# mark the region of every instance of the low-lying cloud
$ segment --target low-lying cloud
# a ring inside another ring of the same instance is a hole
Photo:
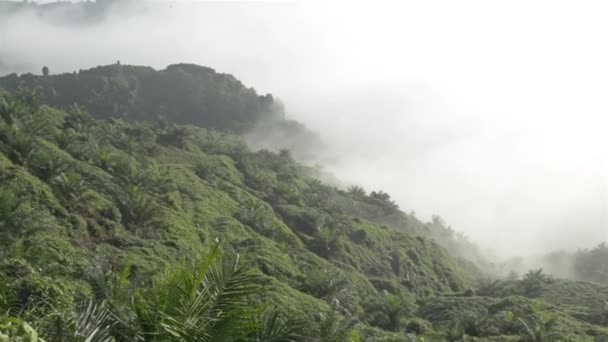
[[[150,65],[159,69],[176,62],[194,62],[231,74],[262,92],[271,92],[284,101],[289,115],[319,132],[331,148],[323,157],[328,169],[344,179],[372,190],[387,190],[405,211],[415,211],[421,219],[437,213],[455,228],[504,255],[532,254],[553,249],[587,247],[608,240],[606,151],[607,139],[608,48],[602,43],[608,24],[601,15],[607,9],[602,2],[585,1],[575,5],[552,1],[516,1],[501,3],[478,1],[349,2],[328,4],[320,2],[237,2],[140,1],[134,2],[108,2],[101,16],[67,15],[61,7],[42,16],[31,10],[10,14],[0,12],[0,72],[38,72],[46,64],[54,74],[111,63]]]

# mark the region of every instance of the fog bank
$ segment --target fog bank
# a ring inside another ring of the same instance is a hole
[[[602,2],[519,1],[503,2],[467,1],[338,2],[192,2],[186,1],[108,2],[101,15],[90,21],[59,8],[41,15],[31,10],[0,14],[0,73],[38,71],[46,64],[54,74],[113,63],[150,65],[159,69],[176,62],[193,62],[235,75],[247,85],[280,97],[286,105],[289,116],[319,132],[330,148],[319,153],[327,168],[342,178],[371,190],[386,190],[405,211],[414,211],[424,220],[437,213],[458,230],[503,255],[530,254],[562,248],[588,247],[608,240],[607,195],[608,178],[606,156],[608,117],[608,46],[602,43],[608,30],[607,5]]]

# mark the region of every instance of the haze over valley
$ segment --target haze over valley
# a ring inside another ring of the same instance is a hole
[[[330,149],[319,156],[326,168],[344,179],[371,190],[384,189],[405,209],[415,211],[422,219],[437,214],[475,240],[490,246],[503,256],[524,253],[531,249],[580,248],[607,239],[606,202],[606,102],[602,100],[607,89],[606,48],[599,42],[607,27],[600,14],[607,10],[602,2],[585,1],[580,7],[566,2],[539,1],[489,4],[482,1],[406,3],[337,3],[267,2],[172,2],[111,3],[93,22],[81,22],[77,16],[61,17],[63,9],[41,16],[29,12],[10,14],[0,25],[0,55],[4,71],[37,72],[46,64],[56,74],[116,62],[162,68],[176,62],[175,57],[236,75],[242,82],[279,97],[285,103],[288,115],[319,132]],[[228,19],[232,25],[220,25]]]
[[[383,1],[107,1],[0,1],[0,339],[39,335],[47,341],[91,341],[351,341],[608,341],[608,142],[608,47],[602,43],[608,31],[608,5],[600,1]],[[224,289],[233,297],[221,299]]]

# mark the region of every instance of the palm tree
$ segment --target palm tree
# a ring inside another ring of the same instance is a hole
[[[17,197],[10,190],[4,189],[0,189],[0,241],[2,241],[1,245],[7,244],[11,241],[10,238],[11,233],[14,229],[15,221],[15,212],[20,203]],[[3,256],[3,253],[0,253],[0,256]]]
[[[137,339],[147,341],[263,341],[289,342],[300,339],[294,328],[277,313],[263,314],[263,308],[250,302],[249,297],[260,290],[256,273],[240,265],[238,256],[223,261],[219,258],[220,252],[218,243],[205,258],[194,264],[189,264],[166,272],[160,277],[156,279],[151,289],[135,292],[132,308],[137,318]]]
[[[13,126],[17,117],[21,115],[26,111],[26,107],[23,102],[13,98],[9,98],[1,97],[0,100],[0,118],[9,126]]]
[[[552,332],[553,327],[557,324],[557,320],[555,316],[550,314],[541,313],[539,319],[534,322],[533,324],[529,324],[520,318],[518,320],[524,327],[526,333],[521,341],[530,342],[542,342],[552,340],[551,338],[557,336],[556,333]]]
[[[366,195],[365,189],[361,187],[356,185],[352,185],[347,188],[347,191],[351,194],[358,197],[362,197]]]
[[[370,316],[371,320],[376,322],[375,324],[389,331],[398,331],[401,327],[405,317],[412,314],[417,309],[414,297],[407,293],[394,294],[386,291],[384,291],[381,297],[373,298],[366,304],[365,309]]]
[[[325,258],[339,254],[343,248],[343,242],[345,238],[344,232],[340,230],[335,228],[324,227],[315,235],[317,236],[315,249],[319,255]]]
[[[71,311],[67,311],[56,308],[52,303],[45,303],[51,309],[47,315],[38,321],[35,327],[42,338],[47,342],[60,342],[64,341],[83,342],[106,342],[115,341],[111,334],[111,327],[116,323],[108,307],[107,303],[103,302],[97,303],[89,301]]]
[[[256,317],[251,321],[253,327],[257,327],[246,336],[245,341],[274,342],[288,342],[305,340],[306,339],[297,332],[303,328],[292,325],[282,314],[277,311],[269,311],[264,314]]]
[[[551,279],[544,273],[542,267],[541,269],[533,270],[528,271],[521,282],[526,296],[531,297],[537,296],[542,289],[542,285],[549,282]]]
[[[356,326],[358,322],[354,317],[347,317],[345,318],[341,316],[336,312],[333,311],[323,317],[321,324],[321,337],[320,341],[325,342],[359,342],[361,338],[360,333]]]
[[[393,294],[387,292],[385,295],[385,312],[387,313],[389,320],[387,328],[392,331],[396,331],[400,327],[403,316],[409,313],[414,305],[411,299],[409,301],[404,297],[399,295]]]
[[[50,298],[42,304],[33,303],[23,315],[35,319],[32,327],[19,318],[0,316],[0,340],[47,341],[103,342],[120,341],[151,341],[250,342],[293,342],[309,340],[299,334],[303,327],[293,324],[280,313],[252,302],[249,298],[260,290],[258,276],[252,269],[241,266],[238,257],[221,260],[218,242],[206,257],[168,270],[154,280],[150,288],[134,290],[128,283],[130,267],[126,267],[117,277],[110,302],[99,302],[91,301],[71,309]],[[20,339],[31,336],[36,338]],[[44,316],[38,316],[42,311]]]
[[[124,222],[128,226],[132,229],[134,229],[147,226],[157,215],[157,207],[152,197],[147,194],[140,186],[134,185],[127,186],[123,195],[120,200],[120,207]]]
[[[488,278],[486,279],[481,279],[477,287],[477,291],[476,291],[479,296],[487,296],[491,297],[494,296],[498,296],[503,284],[500,280],[496,280]]]

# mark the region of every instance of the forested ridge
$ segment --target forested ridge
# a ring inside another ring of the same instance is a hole
[[[260,95],[252,88],[246,87],[232,75],[217,72],[213,69],[191,64],[176,64],[157,71],[150,67],[123,65],[119,63],[71,73],[52,74],[48,67],[43,68],[43,77],[32,74],[11,74],[0,78],[0,88],[11,90],[27,89],[35,91],[43,102],[66,110],[77,103],[97,118],[124,118],[130,120],[143,120],[166,119],[174,123],[194,125],[248,136],[257,147],[289,148],[298,158],[313,160],[315,152],[321,149],[323,144],[318,136],[299,122],[286,118],[282,103],[270,94]]]
[[[605,244],[576,255],[586,281],[562,280],[539,269],[502,278],[488,272],[492,267],[469,241],[449,228],[438,216],[428,223],[402,211],[384,190],[367,191],[357,186],[342,188],[319,181],[321,171],[297,161],[296,155],[313,153],[278,148],[254,150],[246,144],[244,136],[254,130],[295,130],[302,137],[318,138],[304,126],[285,117],[283,106],[271,95],[259,95],[230,75],[216,73],[213,69],[180,63],[164,70],[116,64],[68,74],[8,75],[0,80],[0,166],[0,341],[540,341],[608,341],[608,294]],[[287,147],[299,148],[297,143],[288,142]]]

